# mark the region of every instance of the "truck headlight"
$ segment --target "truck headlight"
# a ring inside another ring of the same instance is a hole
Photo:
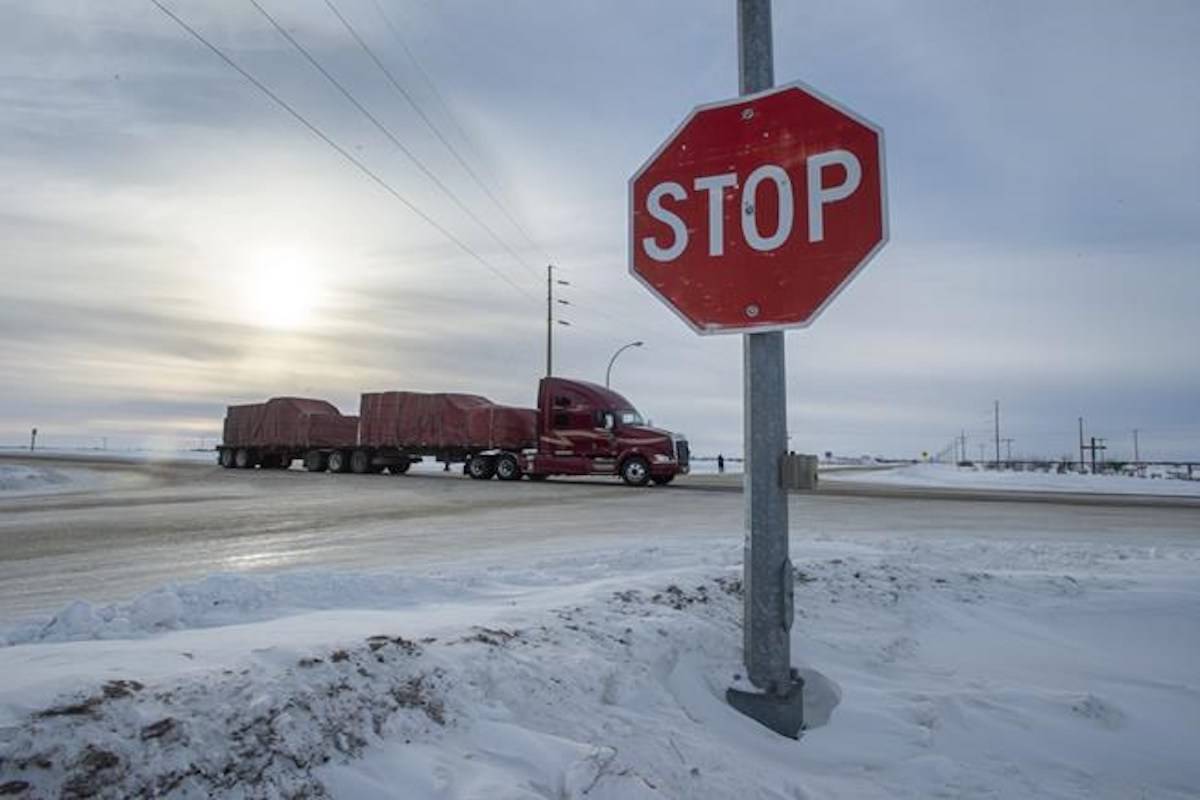
[[[663,454],[654,454],[653,459],[655,463],[663,464],[664,463],[671,463],[673,460],[671,456]]]

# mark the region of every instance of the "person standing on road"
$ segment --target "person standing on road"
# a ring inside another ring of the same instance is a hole
[[[725,461],[722,454],[719,453],[717,459],[718,473],[724,473],[725,469]]]

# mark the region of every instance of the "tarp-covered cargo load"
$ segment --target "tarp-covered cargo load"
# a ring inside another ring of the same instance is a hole
[[[358,417],[341,415],[334,405],[321,400],[285,397],[271,399],[264,403],[228,407],[225,421],[223,443],[228,447],[290,448],[351,447],[356,443]]]
[[[518,450],[536,445],[537,414],[536,410],[497,405],[482,396],[462,394],[398,392],[363,393],[360,405],[359,444],[363,446],[431,450],[472,450],[491,449]]]

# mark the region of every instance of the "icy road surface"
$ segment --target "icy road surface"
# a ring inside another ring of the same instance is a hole
[[[616,482],[479,482],[430,470],[404,476],[311,475],[295,468],[287,472],[222,470],[214,465],[2,458],[0,466],[88,472],[93,477],[58,494],[0,498],[0,623],[54,611],[77,597],[98,603],[121,599],[174,580],[196,579],[212,574],[327,568],[366,570],[451,564],[507,564],[599,546],[740,536],[743,523],[739,476],[698,476],[664,488],[629,489]],[[966,493],[827,482],[821,493],[792,497],[793,539],[827,535],[842,538],[914,533],[979,532],[1022,537],[1093,538],[1161,535],[1189,537],[1200,531],[1200,500],[1159,500],[1167,506],[1126,507],[1124,498],[1062,496],[1058,503],[1041,494],[1014,495],[1015,503],[981,491]]]

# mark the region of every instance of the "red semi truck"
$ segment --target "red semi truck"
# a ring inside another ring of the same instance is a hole
[[[321,401],[273,400],[266,403],[321,403],[330,418],[315,426],[321,431],[339,431],[340,439],[309,443],[307,449],[293,447],[294,436],[285,444],[269,438],[231,439],[231,420],[261,406],[230,406],[225,439],[219,449],[222,466],[275,466],[280,459],[302,458],[309,471],[406,473],[410,465],[428,457],[447,463],[464,463],[466,474],[476,479],[519,480],[523,475],[537,481],[553,475],[618,475],[629,485],[664,484],[689,471],[689,448],[685,437],[647,425],[632,404],[618,393],[592,383],[553,377],[540,380],[537,410],[502,406],[476,395],[401,392],[363,393],[358,417],[342,417],[333,406]],[[316,407],[291,406],[315,414]],[[354,420],[353,435],[344,425]]]

